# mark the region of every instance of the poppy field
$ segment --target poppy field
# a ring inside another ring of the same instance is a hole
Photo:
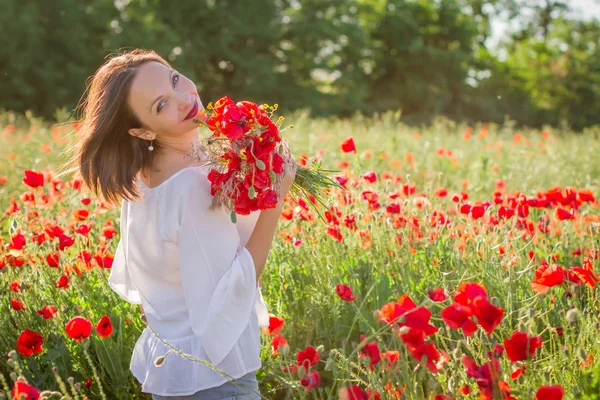
[[[577,133],[551,128],[536,130],[515,128],[511,123],[467,126],[442,119],[423,129],[403,125],[399,113],[388,112],[369,119],[358,115],[346,120],[313,120],[301,112],[286,116],[295,126],[284,134],[300,164],[315,158],[346,189],[330,193],[332,203],[320,219],[305,202],[287,198],[268,263],[261,277],[262,292],[271,314],[270,326],[262,331],[262,366],[257,375],[264,399],[600,399],[600,157],[600,127]],[[151,399],[128,370],[133,345],[146,325],[138,306],[123,301],[109,286],[107,281],[119,237],[119,209],[84,191],[77,176],[56,176],[77,123],[49,124],[31,117],[22,120],[9,113],[0,114],[0,327],[0,399]],[[176,351],[154,361],[165,366]]]

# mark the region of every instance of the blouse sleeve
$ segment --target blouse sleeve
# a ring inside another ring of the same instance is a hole
[[[214,365],[218,365],[233,348],[243,332],[248,326],[256,298],[257,287],[255,267],[251,254],[245,246],[241,246],[239,234],[226,209],[208,210],[212,200],[209,186],[198,180],[188,185],[180,199],[181,208],[179,213],[180,225],[178,240],[181,279],[185,298],[189,312],[193,333],[199,337],[209,360]]]
[[[120,239],[115,253],[113,262],[108,280],[110,287],[116,292],[125,300],[134,304],[142,304],[139,291],[137,287],[130,276],[126,258],[127,246],[127,206],[124,200],[122,201],[120,221]]]

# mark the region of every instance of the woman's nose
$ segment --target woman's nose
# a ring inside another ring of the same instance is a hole
[[[178,96],[179,100],[178,99],[179,107],[179,108],[183,110],[189,107],[189,106],[192,102],[191,96],[188,94],[184,93],[180,93]]]

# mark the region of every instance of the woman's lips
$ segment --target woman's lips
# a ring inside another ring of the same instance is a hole
[[[190,119],[191,118],[197,114],[198,110],[198,104],[195,100],[194,105],[188,114],[185,118],[184,120]]]

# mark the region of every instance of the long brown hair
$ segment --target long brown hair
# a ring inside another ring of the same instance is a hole
[[[141,196],[135,182],[135,177],[142,170],[151,166],[154,154],[161,149],[156,141],[152,144],[156,151],[148,151],[149,141],[135,137],[128,133],[129,128],[141,128],[142,125],[127,102],[132,82],[140,66],[146,62],[155,61],[162,63],[170,68],[170,64],[153,50],[135,49],[117,55],[107,60],[90,79],[88,96],[76,109],[83,108],[82,118],[79,122],[75,140],[68,151],[73,154],[66,166],[68,170],[64,173],[78,171],[85,185],[97,195],[100,191],[107,202],[114,204],[123,199],[131,201]]]

